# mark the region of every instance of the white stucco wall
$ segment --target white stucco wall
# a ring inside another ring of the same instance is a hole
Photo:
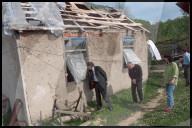
[[[20,61],[20,65],[21,69],[18,69],[23,78],[19,80],[24,85],[18,87],[24,87],[24,90],[18,89],[26,95],[26,102],[28,105],[28,110],[27,110],[32,125],[36,123],[40,118],[40,111],[42,115],[42,119],[46,119],[46,118],[51,116],[53,103],[55,98],[57,98],[57,103],[60,107],[64,108],[67,102],[71,102],[76,101],[79,95],[78,90],[78,86],[83,92],[83,98],[87,101],[95,100],[95,90],[90,91],[87,81],[83,81],[78,84],[70,83],[66,85],[65,70],[65,56],[64,43],[63,39],[66,37],[60,37],[56,38],[54,35],[49,32],[43,31],[35,31],[31,32],[26,32],[20,35],[20,39],[17,39],[17,45],[25,48],[18,49],[19,60],[18,58],[16,62],[14,59],[10,59],[11,56],[4,56],[4,67],[6,67],[7,61],[14,61],[13,63]],[[96,65],[100,66],[106,71],[108,79],[108,86],[107,91],[109,95],[111,95],[123,89],[130,88],[131,84],[131,81],[128,75],[128,70],[123,70],[123,52],[122,37],[125,37],[127,35],[121,33],[115,32],[117,33],[104,33],[100,36],[87,35],[87,45],[88,51],[89,61],[93,61]],[[141,66],[143,70],[143,79],[146,80],[148,76],[147,55],[147,46],[146,37],[144,33],[137,32],[134,36],[135,38],[135,52],[142,61]],[[4,85],[8,83],[4,80],[6,80],[8,73],[3,77]],[[3,72],[7,72],[9,68],[5,68]],[[5,89],[8,86],[4,86]]]
[[[25,94],[23,86],[22,77],[20,69],[20,64],[18,56],[18,51],[15,37],[13,36],[15,35],[9,36],[10,35],[5,35],[3,31],[2,32],[2,95],[8,97],[10,102],[11,108],[13,111],[14,104],[16,99],[21,99],[21,100],[23,104],[18,114],[17,119],[20,121],[25,121],[30,123],[30,118],[28,112],[27,114],[28,106],[25,98]]]
[[[64,62],[63,53],[64,55],[62,37],[56,37],[49,32],[43,31],[45,32],[30,32],[22,34],[21,35],[20,39],[17,40],[18,45],[23,47],[25,47],[19,50],[19,55],[20,61],[22,68],[21,72],[23,75],[23,81],[26,86],[26,95],[29,107],[29,112],[33,126],[40,118],[40,112],[42,115],[42,119],[45,119],[51,116],[54,100],[57,96],[57,103],[63,102],[60,107],[64,106],[64,102],[67,97],[65,97],[66,92],[65,79]]]

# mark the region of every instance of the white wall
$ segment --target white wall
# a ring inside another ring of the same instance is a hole
[[[21,74],[20,69],[20,65],[18,55],[18,51],[16,41],[14,37],[14,36],[5,35],[3,31],[2,32],[2,95],[8,97],[10,102],[11,108],[13,111],[14,104],[16,99],[21,99],[21,100],[23,104],[21,108],[17,117],[19,121],[23,121],[30,122],[29,116],[27,112],[27,106],[28,108],[26,101],[24,91]]]

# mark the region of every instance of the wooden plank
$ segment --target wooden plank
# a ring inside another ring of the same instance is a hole
[[[107,20],[114,20],[110,18],[102,18],[90,16],[87,15],[79,16],[72,15],[68,14],[70,15],[66,14],[60,14],[64,16],[69,16],[77,18],[81,18],[90,19],[94,19]],[[118,18],[120,19],[114,19],[118,21],[124,21],[128,19],[122,19]]]
[[[61,113],[58,113],[59,121],[60,119],[61,126],[63,126],[63,123],[61,119]]]
[[[91,20],[77,19],[62,19],[65,21],[70,21],[83,22],[93,23],[104,24],[113,25],[117,24],[115,25],[120,25],[133,26],[140,26],[143,25],[139,23],[135,23],[129,24],[127,23],[113,22],[102,21],[96,20]]]
[[[68,16],[72,21],[72,22],[78,26],[79,26],[79,27],[83,33],[85,31],[77,22],[73,20],[73,17],[69,16]],[[60,8],[63,10],[61,6]]]
[[[78,116],[74,116],[70,115],[71,116],[65,116],[61,117],[61,121],[64,122],[70,121],[72,119],[76,119],[77,117]],[[57,120],[60,122],[60,119]]]
[[[143,29],[149,33],[151,32],[149,31],[143,27],[142,26],[138,26]],[[124,17],[133,23],[135,23],[135,22],[127,17]]]
[[[111,20],[112,18],[115,22],[119,23],[119,22],[113,19],[115,18],[110,15],[107,16],[111,17]],[[128,27],[122,26],[126,28]]]
[[[80,100],[82,96],[82,90],[79,95],[79,97],[77,101],[77,103],[75,107],[75,111],[76,111],[79,104]]]
[[[81,103],[80,108],[80,112],[83,113],[84,108],[83,104],[84,106],[84,100],[82,96],[81,98]],[[81,120],[84,118],[80,117]]]
[[[87,121],[82,124],[78,126],[87,126],[91,124],[91,121]]]
[[[57,110],[54,112],[67,114],[73,115],[82,116],[89,116],[91,114],[87,112],[87,113],[82,112],[84,113],[79,112],[65,111],[61,110]]]
[[[61,28],[54,28],[50,29],[52,28],[45,26],[36,26],[30,25],[32,26],[21,27],[11,26],[7,26],[5,27],[11,30],[64,30]],[[97,29],[102,29],[107,27],[109,26],[82,26],[81,27],[85,28],[89,28],[92,29],[90,28]],[[65,28],[79,28],[79,26],[73,25],[65,25]]]

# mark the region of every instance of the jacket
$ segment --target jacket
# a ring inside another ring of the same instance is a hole
[[[107,84],[107,76],[104,70],[99,66],[94,66],[95,70],[95,74],[98,80],[98,82],[104,90],[105,88],[106,90]],[[93,76],[91,71],[88,70],[86,76],[86,77],[89,81],[90,90],[94,88],[94,84],[92,76]]]

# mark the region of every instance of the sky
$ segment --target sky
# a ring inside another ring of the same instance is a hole
[[[135,19],[141,19],[149,21],[152,24],[160,20],[163,21],[163,22],[168,20],[169,19],[174,19],[182,16],[182,14],[179,7],[176,4],[176,2],[125,2],[125,3],[128,7]],[[92,2],[92,3],[100,5],[106,5],[112,7],[113,7],[115,6],[115,2]]]

